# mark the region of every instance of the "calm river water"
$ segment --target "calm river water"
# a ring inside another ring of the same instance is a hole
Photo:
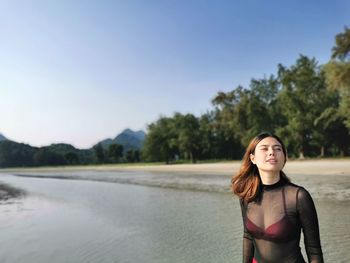
[[[22,190],[19,196],[11,198],[7,197],[0,200],[0,263],[69,263],[96,262],[107,263],[139,262],[146,263],[163,262],[241,262],[242,220],[237,199],[233,199],[227,188],[230,178],[226,176],[189,175],[185,176],[160,174],[124,173],[91,172],[32,174],[17,176],[6,174],[0,174],[0,184]],[[350,202],[345,191],[345,198],[326,198],[330,195],[315,194],[315,201],[320,220],[321,236],[324,253],[325,262],[350,262]],[[349,177],[343,177],[347,190]]]

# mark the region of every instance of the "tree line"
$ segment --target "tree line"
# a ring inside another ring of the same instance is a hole
[[[261,79],[252,79],[248,87],[239,86],[229,92],[218,92],[212,101],[213,108],[201,116],[197,117],[192,114],[184,114],[176,113],[171,117],[162,116],[155,122],[148,125],[148,131],[142,155],[145,160],[152,161],[163,161],[167,163],[181,159],[195,161],[209,159],[239,159],[242,155],[245,147],[252,138],[262,131],[270,131],[280,136],[285,143],[290,157],[302,158],[307,157],[342,156],[349,155],[350,135],[350,29],[346,27],[344,31],[336,36],[335,46],[333,47],[331,60],[326,65],[319,65],[315,58],[300,55],[292,66],[277,65],[277,73]]]
[[[19,143],[8,140],[0,141],[0,167],[19,167],[42,166],[76,165],[99,164],[111,163],[136,162],[140,162],[140,151],[136,149],[129,149],[124,151],[123,145],[117,144],[111,144],[107,147],[102,147],[101,143],[97,144],[93,148],[84,150],[74,148],[72,145],[66,144],[55,144],[43,147],[33,147],[27,144]]]
[[[124,149],[123,145],[118,144],[114,143],[115,144],[110,144],[107,148],[103,147],[101,143],[99,143],[93,147],[94,157],[94,162],[99,164],[108,163],[119,163],[126,162],[131,163],[136,162],[140,162],[140,150],[134,149],[128,149],[124,154]]]

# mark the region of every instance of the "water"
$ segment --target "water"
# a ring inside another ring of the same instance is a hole
[[[229,176],[158,174],[114,172],[89,172],[31,174],[24,176],[0,175],[0,183],[20,189],[25,192],[14,192],[14,197],[0,201],[0,262],[6,263],[75,262],[144,262],[241,262],[242,222],[238,201],[228,192]],[[334,180],[322,178],[314,179],[323,183],[323,188],[314,188],[315,201],[319,216],[322,245],[326,262],[348,262],[350,258],[350,222],[350,202],[347,198],[348,177],[337,177],[337,187],[333,186]],[[296,176],[295,180],[312,189],[316,184],[311,180]],[[76,180],[66,180],[72,178]]]
[[[8,204],[4,203],[0,206],[0,262],[46,262],[194,262],[228,262],[233,258],[239,256],[240,250],[234,250],[241,244],[234,238],[241,234],[240,226],[235,226],[234,222],[240,218],[229,194],[198,192],[92,181],[45,179],[2,176],[0,181],[23,189],[27,192],[26,196]]]

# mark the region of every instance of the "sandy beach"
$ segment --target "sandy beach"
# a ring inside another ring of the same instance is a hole
[[[209,163],[199,164],[187,164],[155,165],[139,165],[135,164],[129,165],[122,164],[108,165],[69,166],[55,167],[16,168],[0,169],[0,172],[36,172],[83,171],[89,170],[90,171],[141,171],[157,173],[157,172],[174,173],[208,174],[217,175],[230,175],[236,173],[239,169],[241,162],[239,161],[232,161],[228,162]],[[346,175],[350,176],[350,159],[314,159],[312,160],[295,160],[287,161],[284,171],[288,174],[299,175]]]
[[[207,163],[197,164],[174,164],[170,165],[154,164],[131,164],[99,165],[55,167],[18,168],[4,169],[0,169],[0,173],[28,177],[67,179],[112,182],[122,184],[138,185],[167,188],[183,189],[216,192],[230,192],[230,179],[240,168],[241,161],[232,161],[230,162]],[[350,159],[333,159],[293,160],[287,162],[284,171],[293,183],[306,187],[315,198],[334,200],[350,200],[350,184],[349,180],[350,172]],[[9,194],[10,191],[0,185],[0,190]]]

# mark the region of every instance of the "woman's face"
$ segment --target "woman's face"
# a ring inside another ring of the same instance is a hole
[[[282,146],[275,138],[271,137],[266,137],[257,144],[254,153],[250,155],[250,158],[253,163],[257,165],[259,171],[272,172],[276,172],[282,170],[285,163],[285,156],[283,152]]]

